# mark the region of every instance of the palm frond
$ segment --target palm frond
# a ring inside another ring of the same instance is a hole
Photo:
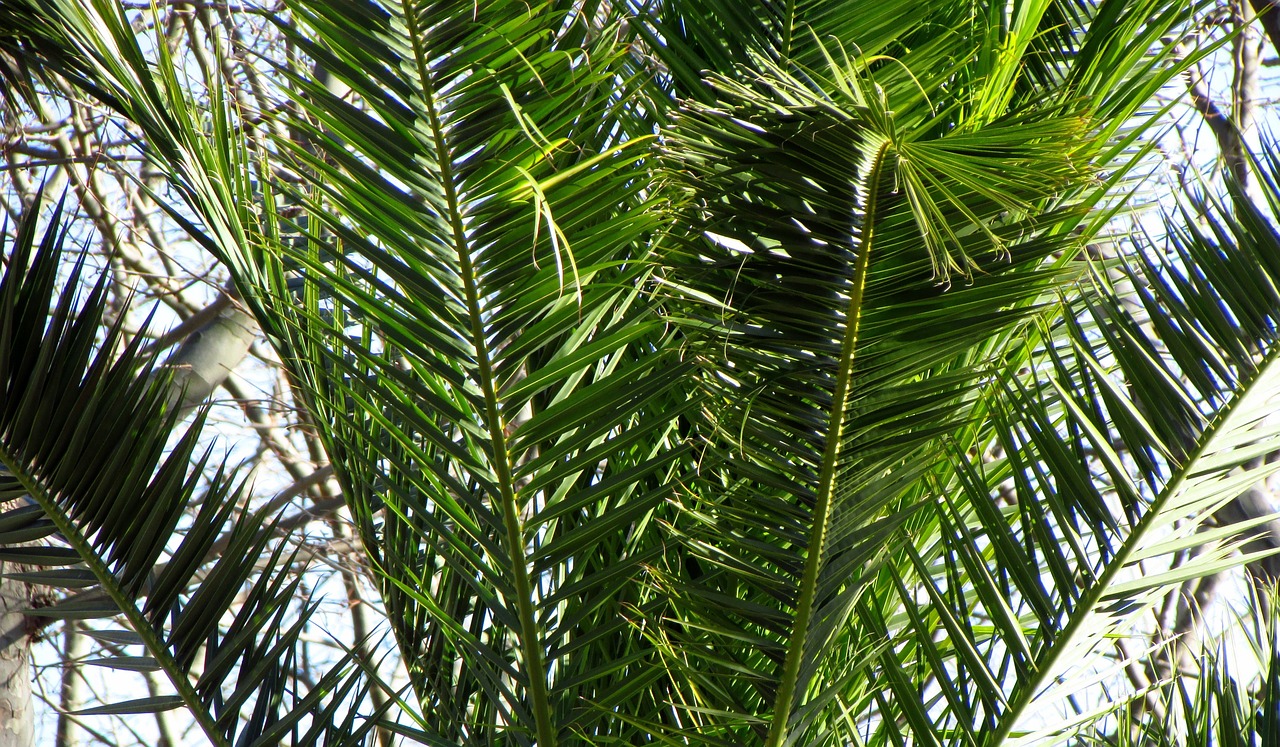
[[[1157,744],[1238,745],[1270,744],[1280,737],[1280,641],[1276,615],[1276,587],[1268,585],[1253,587],[1242,601],[1246,611],[1238,614],[1235,624],[1236,636],[1200,653],[1181,676],[1162,683],[1149,696],[1156,706],[1154,717],[1138,719],[1123,711],[1097,721],[1096,741],[1122,747]]]
[[[289,121],[309,132],[309,144],[277,143],[307,176],[307,192],[292,193],[309,211],[307,252],[291,252],[277,277],[296,263],[305,279],[302,314],[278,283],[264,309],[330,437],[326,444],[353,502],[403,651],[414,653],[411,671],[430,730],[447,740],[495,728],[514,744],[629,737],[613,713],[663,707],[646,694],[655,674],[625,611],[646,603],[638,587],[627,583],[660,548],[640,531],[663,498],[662,478],[679,451],[671,448],[673,422],[683,409],[678,366],[662,353],[663,324],[645,310],[649,248],[660,227],[646,169],[647,143],[610,126],[628,93],[618,86],[623,52],[606,30],[587,35],[570,5],[514,3],[373,5],[308,2],[293,7],[308,29],[294,40],[353,89],[361,106],[350,105],[300,76],[298,104],[315,122]]]
[[[224,98],[215,66],[205,69],[209,108],[194,106],[162,44],[148,57],[115,5],[51,1],[55,50],[109,104],[138,124],[192,212],[173,211],[227,265],[317,421],[373,565],[422,713],[409,737],[440,745],[490,739],[518,745],[672,743],[981,743],[1064,734],[1025,724],[1032,705],[1072,694],[1060,675],[1169,583],[1231,564],[1237,529],[1194,536],[1195,518],[1239,488],[1232,471],[1265,445],[1273,296],[1268,253],[1224,251],[1197,234],[1168,265],[1143,252],[1130,270],[1147,303],[1176,309],[1148,330],[1076,260],[1109,209],[1101,167],[1124,174],[1137,132],[1125,123],[1172,74],[1159,42],[1189,11],[1152,0],[995,4],[761,3],[748,12],[708,1],[653,4],[550,2],[291,2],[280,28],[313,69],[271,60],[286,98],[274,112],[240,112]],[[1194,565],[1143,581],[1131,578],[1135,565],[1208,541]]]
[[[350,88],[350,101],[301,72],[282,68],[295,97],[278,111],[240,118],[209,83],[213,106],[204,120],[183,94],[171,62],[146,59],[116,10],[59,6],[65,33],[125,115],[138,122],[197,217],[187,224],[226,264],[326,434],[326,446],[383,585],[384,598],[421,705],[424,733],[448,741],[495,728],[514,744],[603,737],[629,740],[615,714],[663,710],[649,687],[660,674],[628,617],[649,600],[633,578],[663,550],[646,526],[666,495],[666,473],[679,457],[674,421],[688,406],[679,365],[663,352],[668,329],[645,308],[652,247],[661,232],[659,197],[647,176],[648,140],[634,137],[624,45],[601,18],[570,3],[297,3],[285,31],[302,51]],[[292,166],[291,182],[256,172],[246,139]],[[272,115],[294,137],[257,141],[246,131]]]
[[[38,207],[28,211],[11,246],[0,239],[0,252],[8,262],[0,287],[0,456],[5,470],[0,490],[6,497],[26,496],[26,504],[0,515],[0,551],[6,559],[35,568],[13,576],[22,581],[77,589],[74,597],[30,614],[67,619],[123,617],[128,627],[123,640],[145,646],[146,657],[107,658],[103,664],[125,670],[160,669],[170,678],[177,695],[102,706],[99,713],[137,713],[185,705],[213,744],[276,743],[269,735],[293,729],[337,704],[359,701],[359,680],[335,670],[307,693],[292,680],[293,650],[307,615],[293,623],[286,617],[299,585],[285,544],[274,540],[266,517],[241,512],[240,486],[205,454],[194,458],[202,414],[170,449],[166,447],[179,415],[171,403],[170,379],[140,352],[140,337],[126,343],[119,325],[107,325],[106,338],[99,340],[108,296],[104,275],[82,299],[83,260],[75,264],[68,278],[58,277],[64,239],[60,202],[42,236],[37,230]],[[372,726],[323,720],[326,738],[353,745]],[[199,501],[199,515],[185,527],[184,508]],[[210,548],[221,540],[229,550],[214,558]],[[44,538],[44,546],[24,544]]]
[[[939,59],[967,59],[954,40],[949,51],[934,43],[889,64],[828,48],[825,69],[797,74],[764,57],[730,77],[712,77],[717,101],[687,105],[665,140],[673,175],[687,195],[685,218],[695,232],[666,260],[673,266],[665,277],[705,394],[699,428],[707,443],[701,477],[682,498],[685,509],[669,530],[693,559],[667,566],[662,579],[674,623],[655,629],[654,638],[682,689],[687,739],[715,744],[762,740],[771,745],[852,739],[888,680],[903,683],[892,705],[906,715],[916,676],[899,672],[864,677],[864,661],[897,655],[892,640],[875,632],[904,624],[909,581],[916,558],[886,551],[931,526],[929,500],[955,456],[982,445],[979,430],[998,371],[1024,365],[1043,316],[1057,307],[1056,292],[1071,288],[1084,265],[1069,261],[1081,249],[1088,212],[1101,195],[1091,169],[1113,157],[1107,116],[1119,112],[1082,98],[1075,108],[1040,103],[1011,110],[1007,97],[979,112],[967,92],[939,98],[959,76]],[[955,686],[991,699],[966,706],[973,730],[994,726],[1003,708],[998,677]],[[957,615],[933,622],[961,642],[973,620]],[[957,646],[938,661],[979,660],[980,654]],[[1147,57],[1137,56],[1131,74],[1149,84]],[[928,710],[908,713],[922,727]]]
[[[1068,306],[1058,329],[1044,336],[1054,342],[1038,354],[1044,374],[1030,381],[1011,376],[992,408],[1001,460],[984,463],[970,456],[958,459],[957,481],[940,486],[947,499],[930,507],[935,529],[920,534],[910,573],[896,580],[897,598],[883,608],[914,606],[910,619],[877,611],[885,653],[866,675],[894,682],[894,695],[874,706],[884,724],[907,719],[914,730],[960,734],[977,741],[978,729],[1012,743],[1041,744],[1087,729],[1110,709],[1071,719],[1083,683],[1102,681],[1126,662],[1104,656],[1110,638],[1145,635],[1137,621],[1158,599],[1180,583],[1253,561],[1260,556],[1244,547],[1253,527],[1240,524],[1210,528],[1214,512],[1275,470],[1255,457],[1273,451],[1280,434],[1272,417],[1279,390],[1275,362],[1277,304],[1276,233],[1239,194],[1231,204],[1210,202],[1206,210],[1185,212],[1164,243],[1136,236],[1138,250],[1123,272],[1139,303],[1130,310],[1100,271],[1100,295]],[[885,676],[913,658],[930,662],[910,675]],[[900,704],[924,691],[927,709],[910,715]],[[972,687],[949,690],[932,687],[942,673]],[[1270,164],[1263,181],[1274,190],[1276,164]],[[920,608],[921,590],[930,601]]]

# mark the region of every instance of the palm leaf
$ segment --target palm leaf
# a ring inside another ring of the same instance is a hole
[[[1079,351],[1065,372],[1097,382],[1072,399],[1096,413],[1113,413],[1113,426],[1136,465],[1109,464],[1106,471],[1118,494],[1126,497],[1126,522],[1120,523],[1121,541],[1104,542],[1108,562],[1091,591],[1102,593],[1076,610],[1074,624],[1088,630],[1099,614],[1122,603],[1135,610],[1150,604],[1159,583],[1171,584],[1258,558],[1252,551],[1228,558],[1230,551],[1241,549],[1251,527],[1237,524],[1234,532],[1219,530],[1198,538],[1204,542],[1193,561],[1155,575],[1149,566],[1196,541],[1191,535],[1219,507],[1247,490],[1250,480],[1265,479],[1272,468],[1249,460],[1274,446],[1277,434],[1270,420],[1276,390],[1275,353],[1277,301],[1274,231],[1238,190],[1228,204],[1211,200],[1198,220],[1188,208],[1171,225],[1167,243],[1148,242],[1128,274],[1145,285],[1138,295],[1146,309],[1163,311],[1152,327],[1143,326],[1143,316],[1090,312],[1105,344],[1077,332],[1073,346]],[[1119,369],[1131,384],[1125,397],[1096,377],[1107,369]],[[1276,202],[1275,163],[1270,161],[1262,175],[1269,201]],[[1145,564],[1145,579],[1132,577],[1139,561]],[[1080,643],[1063,641],[1058,647],[1069,652]],[[1100,432],[1081,437],[1096,441]]]
[[[615,714],[662,710],[650,686],[660,674],[628,615],[649,602],[634,578],[662,549],[646,526],[667,495],[664,475],[682,451],[673,447],[675,418],[687,407],[679,365],[662,352],[666,327],[645,308],[651,251],[661,227],[647,169],[648,141],[625,136],[634,130],[623,46],[596,13],[581,17],[573,3],[399,4],[300,2],[292,5],[291,40],[353,91],[351,102],[295,70],[279,70],[293,84],[292,102],[275,115],[297,137],[261,143],[292,166],[294,183],[256,172],[239,120],[209,80],[213,106],[205,121],[185,98],[170,60],[147,61],[117,10],[59,6],[68,40],[126,115],[140,125],[197,218],[187,224],[223,260],[293,376],[317,423],[382,584],[384,598],[422,708],[424,735],[452,742],[492,728],[514,744],[601,737],[630,740]]]
[[[1279,435],[1271,420],[1276,394],[1276,235],[1245,198],[1238,194],[1230,205],[1212,202],[1172,223],[1167,243],[1142,242],[1123,274],[1138,293],[1139,307],[1131,312],[1100,272],[1101,296],[1068,305],[1060,328],[1045,335],[1054,342],[1039,353],[1043,374],[1030,381],[1012,377],[993,401],[994,431],[1004,458],[988,464],[957,454],[957,479],[939,485],[947,500],[929,506],[933,528],[919,533],[909,572],[896,577],[880,610],[866,604],[861,612],[878,626],[882,656],[865,671],[868,679],[891,682],[893,696],[866,706],[886,725],[874,742],[894,740],[889,724],[908,722],[912,733],[954,734],[956,742],[1046,743],[1089,729],[1122,706],[1087,709],[1076,718],[1071,700],[1127,663],[1104,655],[1108,639],[1144,635],[1135,622],[1160,598],[1186,581],[1259,559],[1244,548],[1253,525],[1237,525],[1202,531],[1215,511],[1274,470],[1255,457],[1272,451]],[[974,683],[966,688],[937,688],[943,672],[949,681]],[[904,707],[908,694],[927,706],[914,712]],[[1270,164],[1263,181],[1273,190],[1275,164]],[[1170,562],[1191,547],[1193,557]]]
[[[147,58],[116,6],[64,4],[55,49],[103,99],[142,127],[194,215],[174,211],[228,266],[315,415],[373,562],[423,714],[411,738],[444,744],[490,737],[512,744],[687,742],[990,741],[1009,734],[1048,681],[1042,674],[1097,641],[1097,604],[1152,591],[1110,587],[1128,561],[1173,547],[1150,529],[1211,503],[1228,488],[1170,478],[1176,459],[1217,455],[1252,418],[1243,403],[1212,444],[1185,408],[1193,440],[1168,441],[1142,412],[1188,398],[1161,382],[1172,375],[1124,346],[1142,335],[1104,313],[1077,323],[1077,252],[1107,212],[1089,213],[1107,194],[1094,174],[1103,164],[1123,174],[1135,134],[1123,124],[1176,71],[1149,48],[1185,15],[1155,2],[1006,4],[975,16],[969,4],[935,3],[905,19],[899,3],[773,3],[698,25],[700,3],[663,3],[647,12],[580,3],[346,3],[297,0],[283,32],[342,87],[280,63],[290,99],[273,112],[236,113],[211,69],[207,112],[184,96],[172,61]],[[1108,488],[1130,466],[1120,457],[1105,486],[1079,464],[1116,431],[1151,470],[1124,495],[1129,513],[1111,515]],[[1232,315],[1266,310],[1198,299],[1177,330],[1204,319],[1226,345]],[[667,170],[657,173],[645,139],[681,97],[693,98],[661,136]],[[1217,354],[1226,372],[1201,375],[1236,403],[1237,361]],[[1105,544],[1109,553],[1077,594],[1069,569]],[[1141,405],[1111,379],[1113,368],[1135,377],[1151,400]],[[1013,510],[991,496],[1007,480],[1027,496]],[[660,301],[677,332],[655,318],[644,290],[667,287]],[[1003,443],[1006,461],[988,465],[967,455]],[[291,137],[271,139],[255,127],[272,116]],[[289,165],[285,178],[257,167],[258,157]],[[668,238],[664,203],[688,233]],[[1226,562],[1211,551],[1195,573]],[[696,462],[679,444],[696,435]],[[1211,346],[1179,342],[1193,357]],[[1043,510],[1030,497],[1053,488]]]
[[[185,705],[213,744],[277,743],[269,735],[314,717],[335,702],[351,703],[358,680],[333,672],[308,695],[291,682],[292,652],[307,616],[289,626],[285,616],[299,585],[283,543],[274,541],[264,516],[246,512],[235,518],[241,503],[239,487],[208,456],[194,455],[202,414],[170,450],[165,447],[177,423],[167,374],[152,375],[153,362],[140,352],[140,337],[126,344],[120,326],[109,324],[100,340],[108,298],[105,276],[80,300],[84,264],[78,260],[67,279],[58,277],[64,237],[60,202],[42,236],[36,230],[37,207],[28,211],[11,246],[0,238],[0,253],[9,259],[0,287],[0,461],[5,466],[0,488],[6,496],[27,496],[28,504],[0,514],[6,558],[39,568],[14,576],[28,582],[77,588],[76,596],[30,614],[71,619],[123,617],[129,629],[126,641],[145,645],[147,657],[107,657],[100,664],[123,670],[163,670],[178,694],[156,701],[104,705],[93,712],[123,714]],[[369,725],[331,725],[325,738],[357,744]],[[65,543],[44,547],[12,546],[56,534]],[[186,506],[198,500],[201,506],[195,521],[180,531]],[[228,552],[211,558],[210,548],[217,540],[227,542]],[[222,619],[232,608],[236,612],[229,626]],[[254,564],[266,558],[266,571],[257,571]],[[204,670],[198,680],[189,675],[194,668]]]
[[[647,693],[655,671],[624,613],[646,600],[626,581],[659,549],[641,528],[665,497],[660,478],[679,452],[666,446],[681,405],[679,368],[660,352],[664,330],[640,296],[650,271],[645,247],[660,227],[648,185],[645,141],[621,139],[609,122],[624,115],[616,82],[623,55],[605,30],[594,41],[556,4],[371,5],[299,3],[294,12],[310,28],[295,41],[348,84],[365,108],[349,105],[301,76],[299,103],[315,121],[288,122],[309,132],[308,147],[279,143],[307,176],[309,192],[289,195],[309,207],[309,252],[293,252],[277,270],[279,278],[296,262],[306,280],[301,315],[278,283],[265,309],[328,437],[326,445],[361,520],[366,544],[384,579],[383,593],[432,733],[450,740],[489,729],[515,744],[630,737],[613,712],[661,708]]]
[[[887,682],[902,682],[887,705],[914,726],[928,723],[928,710],[909,712],[916,675],[899,672],[864,677],[862,661],[897,655],[892,640],[876,632],[903,624],[911,602],[897,599],[925,559],[885,552],[934,522],[928,504],[939,488],[939,469],[980,442],[990,372],[1023,366],[1040,318],[1082,265],[1053,259],[1075,256],[1088,210],[1100,197],[1087,166],[1123,153],[1109,144],[1110,119],[1137,104],[1048,106],[1046,90],[1011,112],[1009,97],[970,107],[986,90],[985,78],[963,76],[943,60],[967,59],[957,35],[949,48],[929,43],[891,63],[828,48],[822,73],[757,57],[754,67],[712,80],[718,99],[686,106],[666,140],[673,175],[689,198],[685,219],[696,231],[667,259],[675,313],[687,335],[685,356],[697,361],[706,398],[699,427],[707,442],[701,479],[692,483],[672,532],[694,560],[668,565],[663,579],[674,624],[654,627],[690,724],[681,737],[715,744],[762,740],[769,745],[852,739]],[[956,718],[972,717],[973,730],[1002,709],[999,676],[951,686],[987,698]],[[970,618],[929,620],[958,642],[972,637]],[[1145,86],[1153,82],[1144,45],[1128,73]],[[937,661],[978,661],[980,650],[956,646]],[[976,89],[941,99],[958,78]],[[1113,57],[1131,41],[1105,34]],[[960,531],[956,545],[975,538]],[[890,565],[876,576],[878,559]]]
[[[1112,745],[1132,745],[1180,743],[1211,745],[1239,745],[1268,744],[1280,737],[1280,651],[1278,645],[1275,611],[1275,587],[1252,587],[1243,603],[1250,612],[1234,619],[1239,638],[1206,651],[1199,657],[1197,676],[1175,680],[1154,693],[1161,718],[1136,720],[1123,713],[1116,716],[1098,735]]]

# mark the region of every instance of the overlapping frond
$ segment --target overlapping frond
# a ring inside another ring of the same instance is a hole
[[[715,79],[716,101],[687,106],[665,138],[671,169],[687,195],[687,222],[694,232],[669,259],[674,313],[686,334],[685,356],[697,363],[705,396],[698,428],[707,442],[700,476],[681,497],[684,510],[669,529],[690,557],[664,569],[672,622],[653,634],[681,689],[687,739],[716,744],[763,740],[766,744],[843,743],[883,694],[885,684],[860,670],[869,657],[894,656],[893,644],[878,632],[910,608],[894,589],[894,576],[913,561],[890,550],[931,526],[928,506],[956,454],[977,447],[997,372],[1026,363],[1028,341],[1040,338],[1037,321],[1084,266],[1066,260],[1081,250],[1087,212],[1102,192],[1092,170],[1111,151],[1105,114],[1090,99],[1059,106],[1043,90],[1038,104],[1013,107],[1007,97],[974,109],[987,84],[938,61],[968,59],[954,37],[949,51],[933,43],[893,61],[828,48],[823,69],[798,72],[759,56],[754,69]],[[999,678],[981,683],[992,696],[991,719],[1001,712]],[[1145,43],[1133,76],[1149,85]],[[949,623],[958,637],[972,620],[958,614]],[[996,725],[974,707],[974,729]],[[1110,46],[1127,48],[1128,41],[1108,35]]]
[[[712,744],[981,743],[1058,738],[1063,723],[1027,723],[1033,708],[1085,683],[1060,678],[1168,584],[1227,565],[1235,529],[1194,536],[1198,519],[1258,473],[1237,473],[1269,443],[1275,240],[1263,218],[1243,212],[1177,239],[1172,259],[1141,251],[1125,270],[1151,313],[1140,321],[1079,257],[1109,193],[1100,169],[1125,170],[1130,118],[1175,71],[1153,48],[1190,9],[1150,0],[913,4],[884,2],[664,3],[290,1],[279,25],[306,63],[272,62],[288,96],[273,112],[240,112],[223,98],[215,69],[206,69],[209,109],[194,108],[162,46],[148,59],[114,4],[51,3],[62,15],[71,71],[142,128],[193,214],[174,211],[226,265],[283,359],[324,439],[373,565],[421,708],[418,727],[397,729],[425,743],[633,744],[651,740]],[[1190,566],[1142,579],[1133,571],[1173,551],[1209,543]]]
[[[281,188],[307,207],[309,223],[281,226],[308,234],[305,250],[287,252],[261,311],[307,394],[383,581],[383,593],[422,706],[423,729],[451,740],[488,732],[516,744],[629,737],[612,711],[661,710],[646,688],[658,674],[627,617],[647,600],[632,579],[660,548],[643,528],[664,496],[665,471],[678,455],[671,430],[682,405],[680,370],[660,347],[667,332],[642,297],[661,227],[645,161],[650,145],[615,123],[629,91],[614,30],[568,3],[339,3],[299,2],[292,6],[299,46],[352,89],[351,102],[299,77],[296,104],[307,116],[286,121],[306,139],[277,143],[305,178],[306,189]],[[296,268],[303,279],[301,309],[295,307],[284,274]]]
[[[651,83],[658,108],[689,98],[709,103],[715,94],[702,83],[708,71],[731,77],[760,55],[779,63],[821,69],[831,46],[843,46],[850,54],[868,60],[899,59],[908,52],[922,63],[912,69],[942,71],[946,87],[936,92],[964,114],[952,119],[984,119],[1001,115],[1007,108],[1041,102],[1046,91],[1057,91],[1066,102],[1082,93],[1105,110],[1101,118],[1121,125],[1124,110],[1155,93],[1147,85],[1161,78],[1140,73],[1158,61],[1147,52],[1162,45],[1159,34],[1195,8],[1160,2],[1045,0],[1008,4],[960,3],[944,0],[901,3],[872,0],[796,0],[743,4],[717,0],[668,0],[659,4],[633,4],[627,26],[637,69],[653,71],[653,59],[660,64]],[[905,78],[885,85],[910,84]]]
[[[626,611],[646,604],[643,589],[630,581],[662,548],[644,528],[665,495],[665,470],[681,454],[670,434],[687,398],[671,394],[683,381],[660,342],[669,332],[644,307],[651,252],[661,230],[644,160],[650,144],[631,135],[624,48],[607,15],[568,3],[297,3],[283,29],[318,68],[350,90],[325,86],[309,71],[280,70],[294,82],[293,100],[274,113],[236,113],[208,80],[212,109],[203,116],[187,101],[169,60],[148,61],[115,10],[60,7],[71,40],[128,116],[159,144],[154,151],[196,213],[190,227],[222,258],[290,370],[316,420],[383,584],[385,600],[422,707],[424,734],[454,741],[496,729],[514,744],[603,735],[626,741],[613,713],[664,708],[647,693],[660,669],[642,666],[647,655]],[[284,181],[255,169],[242,130],[269,119],[282,125],[262,148],[291,168]]]
[[[1100,718],[1093,738],[1120,747],[1160,744],[1245,745],[1270,744],[1280,738],[1280,629],[1277,625],[1275,586],[1253,586],[1242,600],[1244,610],[1234,614],[1232,638],[1200,654],[1193,668],[1196,676],[1175,679],[1146,694],[1155,712],[1140,720],[1126,709],[1119,709],[1109,718]]]
[[[877,706],[887,724],[906,718],[914,731],[959,731],[976,742],[981,713],[987,732],[1016,743],[1040,744],[1084,728],[1107,708],[1073,719],[1071,699],[1127,663],[1124,657],[1108,657],[1108,638],[1145,635],[1135,622],[1163,595],[1183,582],[1248,562],[1257,556],[1243,549],[1250,526],[1213,527],[1214,512],[1275,470],[1259,457],[1273,451],[1279,433],[1273,415],[1280,388],[1275,361],[1280,277],[1276,273],[1277,234],[1245,198],[1172,220],[1167,241],[1136,237],[1136,252],[1124,268],[1118,289],[1099,272],[1100,295],[1067,306],[1052,344],[1037,355],[1043,375],[1029,382],[1010,376],[992,409],[999,461],[959,458],[956,481],[942,487],[947,499],[930,507],[934,533],[898,584],[899,606],[909,599],[917,609],[909,619],[885,620],[885,654],[867,675],[879,677],[911,655],[932,662],[912,676],[895,678],[894,696]],[[985,688],[934,690],[921,680],[945,672],[962,682],[987,683]],[[912,713],[896,704],[925,688],[925,709]],[[978,619],[983,626],[958,629],[947,621]],[[971,695],[983,691],[996,695],[985,702]],[[1274,190],[1274,163],[1264,182]],[[930,600],[920,609],[921,588]]]
[[[186,706],[213,744],[277,744],[281,736],[312,731],[317,739],[356,745],[375,722],[334,719],[329,709],[349,706],[360,682],[336,670],[308,689],[293,680],[294,651],[304,620],[291,619],[291,602],[300,580],[288,569],[292,559],[259,514],[241,513],[238,486],[205,455],[192,461],[202,416],[168,452],[165,445],[177,422],[166,375],[154,375],[138,341],[125,342],[120,325],[109,325],[101,340],[107,296],[103,279],[82,295],[83,264],[77,263],[68,278],[59,275],[64,235],[60,205],[42,236],[38,232],[39,208],[28,211],[12,245],[0,238],[0,252],[8,263],[0,287],[0,457],[4,470],[0,493],[20,504],[0,516],[0,557],[29,569],[7,574],[16,580],[74,590],[63,602],[30,612],[37,616],[74,619],[123,619],[125,629],[100,628],[92,633],[121,646],[144,646],[144,654],[104,658],[98,663],[130,671],[164,670],[177,694],[102,706],[94,713],[140,713]],[[196,500],[202,505],[195,521],[184,526],[184,508]],[[227,545],[223,554],[211,553],[215,542]]]

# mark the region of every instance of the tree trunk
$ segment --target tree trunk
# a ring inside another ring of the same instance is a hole
[[[29,586],[25,583],[0,577],[0,747],[31,747],[34,743],[34,712],[32,700],[32,669],[30,663],[31,641],[28,629],[28,618],[22,611],[31,607],[32,601]],[[12,564],[0,562],[0,573],[11,570]]]

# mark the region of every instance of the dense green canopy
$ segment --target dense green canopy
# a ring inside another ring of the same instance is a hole
[[[40,73],[62,74],[138,128],[180,202],[171,211],[227,267],[317,424],[378,583],[411,684],[396,731],[423,744],[580,745],[1045,744],[1083,734],[1175,744],[1173,721],[1124,730],[1131,693],[1103,703],[1098,693],[1120,667],[1110,642],[1133,631],[1156,598],[1184,580],[1244,563],[1242,525],[1211,527],[1212,513],[1273,469],[1258,458],[1276,450],[1280,236],[1240,190],[1171,218],[1167,241],[1108,234],[1146,150],[1157,93],[1198,56],[1172,51],[1199,5],[1151,0],[652,2],[290,0],[269,19],[308,63],[273,69],[281,104],[270,112],[240,109],[218,64],[190,70],[135,33],[115,0],[19,0],[0,10],[0,47],[27,62],[10,87],[36,97]],[[301,629],[276,614],[292,590],[287,558],[255,515],[238,519],[235,550],[205,558],[236,500],[219,480],[183,544],[152,569],[195,486],[182,451],[155,469],[172,417],[124,359],[93,358],[93,323],[43,322],[57,240],[51,232],[25,275],[35,227],[24,228],[0,293],[0,460],[12,475],[3,490],[30,494],[39,507],[0,515],[0,533],[43,521],[75,550],[34,561],[81,561],[216,744],[358,742],[378,719],[354,707],[372,682],[350,660],[307,693],[288,680],[289,653]],[[1215,696],[1211,676],[1200,691],[1157,690],[1252,720],[1256,704]],[[1274,209],[1278,163],[1255,165]],[[1189,730],[1226,723],[1188,707]],[[1274,721],[1277,693],[1263,690],[1261,714]],[[46,439],[51,422],[77,426]]]

